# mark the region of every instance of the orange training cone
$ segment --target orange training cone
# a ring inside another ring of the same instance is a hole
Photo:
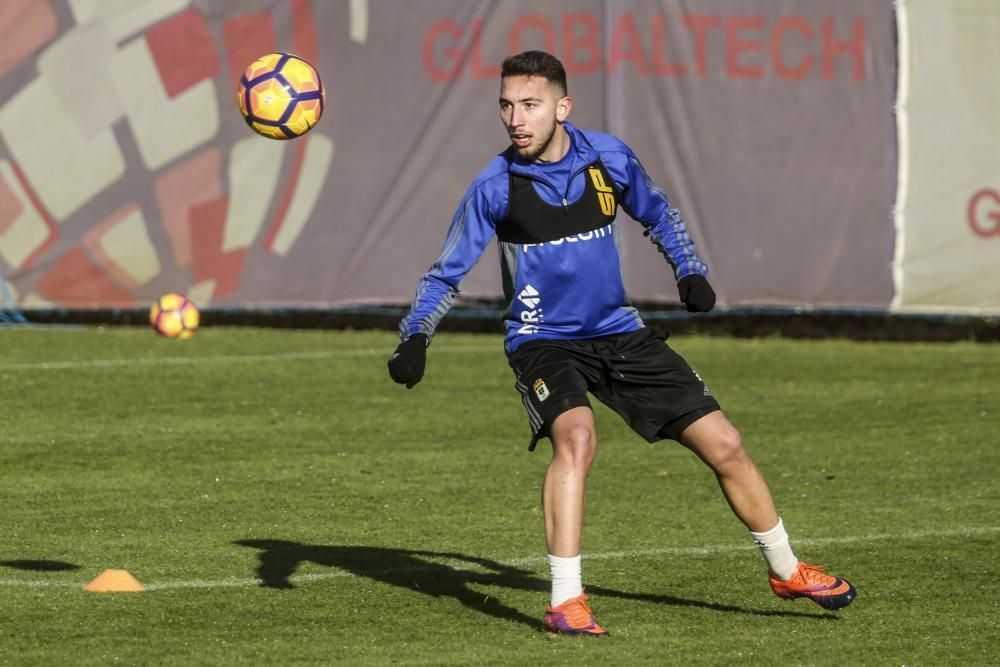
[[[84,590],[94,592],[141,592],[145,590],[144,586],[127,571],[119,569],[106,569],[84,587]]]

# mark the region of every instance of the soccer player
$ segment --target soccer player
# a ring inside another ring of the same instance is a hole
[[[533,434],[529,450],[542,438],[550,439],[553,453],[543,481],[544,526],[552,581],[551,599],[544,616],[545,626],[557,633],[599,636],[607,634],[594,618],[582,586],[580,553],[586,482],[598,442],[588,392],[611,408],[648,442],[672,438],[690,449],[712,469],[733,512],[745,524],[767,563],[771,589],[782,598],[808,597],[830,611],[848,605],[856,595],[854,586],[796,558],[764,478],[745,450],[740,436],[700,377],[665,342],[666,336],[645,325],[625,294],[615,218],[619,206],[638,222],[675,271],[680,299],[690,312],[708,312],[717,299],[679,212],[671,206],[664,191],[655,186],[632,150],[615,136],[579,129],[567,121],[573,107],[561,61],[546,52],[529,51],[507,58],[502,65],[498,111],[512,145],[491,160],[470,186],[452,221],[440,256],[419,280],[413,305],[400,324],[401,343],[387,363],[392,380],[411,388],[423,378],[427,349],[438,325],[453,303],[460,283],[495,235],[498,241],[506,309],[504,345]]]

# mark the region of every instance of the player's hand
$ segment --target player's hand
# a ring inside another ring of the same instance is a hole
[[[390,375],[394,381],[400,384],[405,384],[407,389],[411,388],[423,378],[426,362],[426,351],[428,336],[422,332],[411,336],[400,344],[388,361],[388,367]]]
[[[698,274],[692,274],[684,277],[678,283],[678,288],[681,301],[686,305],[687,311],[692,312],[708,312],[712,310],[716,302],[716,295],[706,278]]]

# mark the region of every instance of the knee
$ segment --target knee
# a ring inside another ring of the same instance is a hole
[[[586,469],[590,467],[596,455],[596,435],[592,427],[582,424],[577,424],[560,432],[558,436],[553,439],[554,456],[560,458],[576,467]]]
[[[713,435],[707,449],[706,461],[716,470],[728,468],[734,466],[743,466],[750,462],[749,455],[744,447],[741,435],[734,427],[728,426],[727,428],[721,429]]]

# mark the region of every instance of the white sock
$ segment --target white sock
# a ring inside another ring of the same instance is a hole
[[[788,536],[784,528],[782,521],[779,517],[779,523],[769,531],[761,533],[749,531],[755,543],[759,548],[771,572],[781,579],[786,580],[792,577],[797,571],[798,561],[791,549]]]
[[[549,554],[548,559],[552,582],[551,606],[555,607],[572,598],[580,596],[583,592],[581,569],[581,556],[569,557],[559,557]]]

